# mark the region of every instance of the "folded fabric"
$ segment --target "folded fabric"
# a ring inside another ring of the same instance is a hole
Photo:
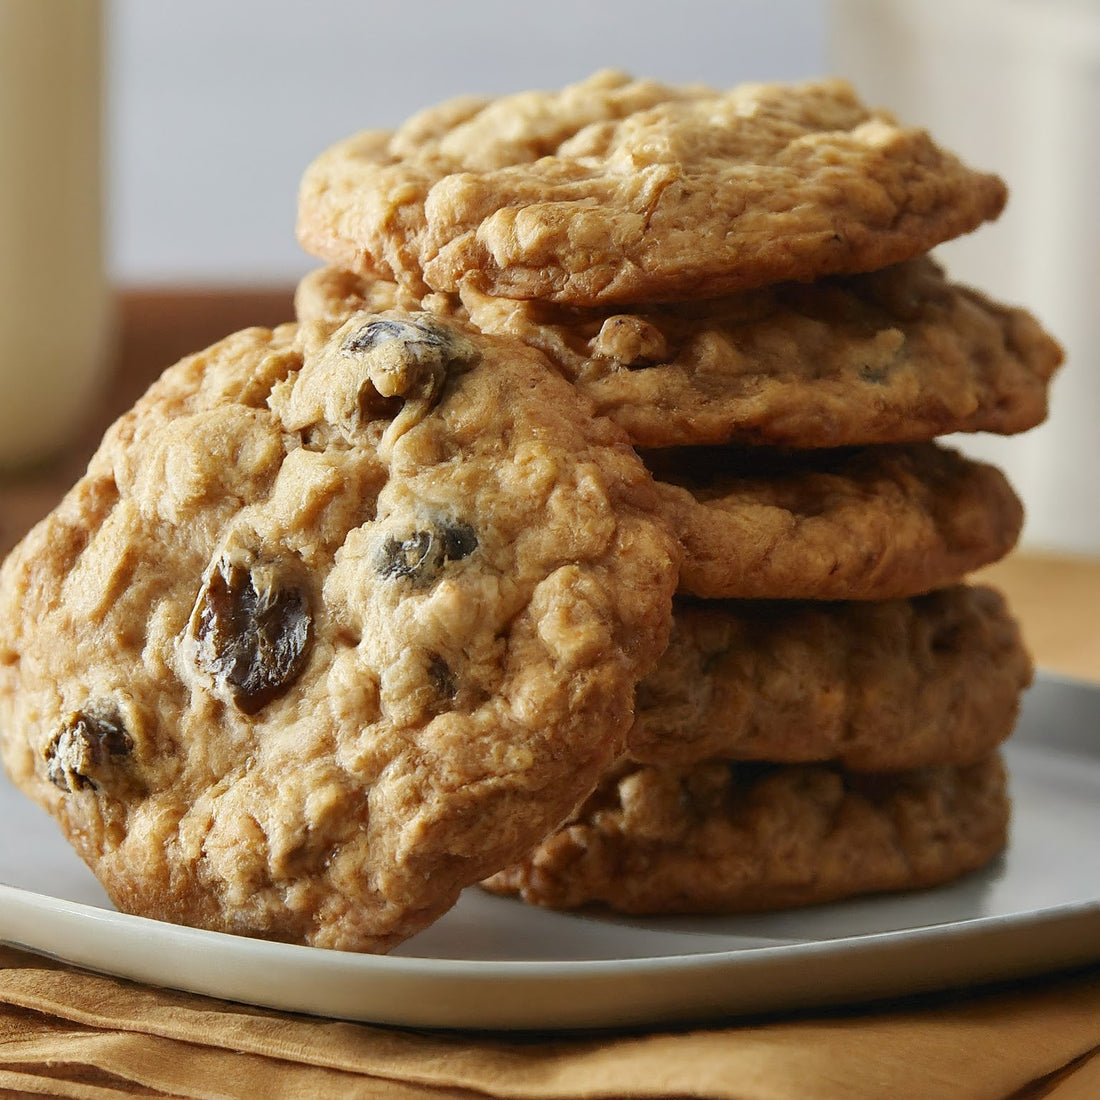
[[[898,1100],[1037,1098],[1064,1100],[1096,1095],[1100,1080],[1100,968],[1016,985],[822,1014],[670,1031],[584,1035],[480,1035],[408,1031],[276,1013],[187,994],[158,990],[76,970],[8,948],[0,948],[0,1094],[76,1097],[86,1100],[137,1095],[185,1096],[198,1098],[310,1096],[319,1100],[364,1097],[507,1097],[511,1098],[706,1097],[749,1100],[894,1098]]]

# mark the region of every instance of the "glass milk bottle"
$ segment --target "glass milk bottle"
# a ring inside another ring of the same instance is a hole
[[[37,462],[62,449],[89,414],[105,371],[110,300],[102,262],[101,89],[102,6],[99,0],[0,0],[0,470],[9,470]]]

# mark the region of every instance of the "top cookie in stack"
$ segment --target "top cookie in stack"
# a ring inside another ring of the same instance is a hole
[[[310,167],[301,190],[300,236],[307,249],[348,270],[389,276],[414,293],[458,291],[468,285],[493,296],[551,301],[580,306],[709,297],[786,281],[873,270],[913,257],[998,215],[1007,195],[999,178],[972,171],[933,144],[926,132],[903,128],[860,104],[849,86],[837,80],[799,86],[745,85],[723,94],[701,86],[677,88],[606,72],[556,94],[530,92],[493,101],[467,97],[427,110],[394,132],[365,132],[333,148]]]

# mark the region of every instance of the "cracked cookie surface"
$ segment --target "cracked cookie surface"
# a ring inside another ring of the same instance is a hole
[[[676,542],[654,515],[653,483],[629,444],[532,350],[429,315],[392,312],[354,315],[337,331],[314,326],[246,330],[172,367],[108,432],[86,475],[8,559],[0,576],[0,748],[12,779],[50,810],[121,909],[183,924],[342,949],[384,951],[446,911],[462,887],[518,857],[569,813],[621,751],[632,716],[634,688],[664,649],[677,566]]]
[[[495,99],[459,98],[424,111],[393,132],[368,130],[323,153],[305,172],[299,195],[299,237],[307,250],[342,268],[392,277],[414,291],[454,291],[464,283],[492,295],[580,304],[652,301],[720,294],[788,279],[809,280],[828,273],[872,270],[922,253],[999,215],[1006,193],[999,178],[972,170],[935,144],[924,130],[899,126],[887,113],[868,110],[842,80],[791,85],[750,84],[722,92],[696,85],[676,87],[602,71],[559,92],[527,92]]]
[[[1006,845],[1009,810],[1006,776],[998,754],[966,767],[940,766],[889,775],[858,775],[822,766],[748,766],[715,761],[680,770],[624,765],[600,787],[573,822],[548,839],[520,863],[483,884],[495,892],[517,894],[530,903],[564,910],[598,903],[627,914],[735,913],[809,905],[867,893],[913,889],[942,883],[985,865]]]
[[[564,308],[551,303],[488,297],[466,289],[461,295],[426,295],[423,308],[467,318],[485,332],[510,334],[539,349],[607,415],[625,428],[636,446],[649,448],[735,444],[809,448],[924,441],[953,432],[1019,433],[1041,423],[1047,415],[1049,384],[1062,360],[1062,349],[1025,310],[1002,305],[968,288],[951,283],[934,260],[923,258],[866,274],[822,279],[808,285],[789,283],[719,299],[680,302],[626,310]],[[385,281],[322,268],[303,279],[295,302],[301,318],[336,320],[373,299],[417,299]]]
[[[1031,681],[1033,665],[1002,595],[985,586],[958,586],[913,599],[849,603],[677,600],[671,640],[656,669],[640,683],[627,753],[637,761],[664,766],[691,764],[713,757],[789,763],[836,760],[853,771],[872,772],[910,769],[930,764],[969,764],[990,752],[1012,733],[1023,691]]]

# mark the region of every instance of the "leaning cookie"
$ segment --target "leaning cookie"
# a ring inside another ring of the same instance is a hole
[[[879,443],[924,441],[952,432],[1018,433],[1038,425],[1047,416],[1049,383],[1062,360],[1061,348],[1028,312],[996,303],[973,290],[951,283],[932,260],[925,257],[884,270],[804,284],[788,283],[724,298],[615,309],[568,309],[548,303],[488,297],[464,288],[462,296],[429,295],[424,308],[470,318],[481,331],[514,335],[544,352],[608,416],[625,428],[637,446],[650,448],[727,444],[820,448]],[[324,268],[303,279],[296,300],[299,318],[335,320],[378,296],[408,294],[379,279]]]
[[[386,950],[449,908],[463,887],[519,857],[567,815],[623,749],[636,683],[664,649],[676,572],[676,543],[654,516],[652,481],[618,429],[602,419],[533,350],[424,315],[393,313],[356,315],[335,333],[312,328],[245,331],[175,366],[109,432],[83,479],[8,559],[0,576],[0,748],[13,781],[49,809],[122,910],[184,924],[334,948]]]
[[[494,892],[517,894],[530,904],[567,909],[598,903],[632,914],[731,913],[804,906],[862,894],[913,889],[942,883],[983,866],[1005,847],[1010,808],[1003,765],[997,755],[965,767],[942,766],[888,775],[856,775],[823,766],[747,766],[715,761],[680,770],[636,766],[624,768],[605,782],[574,820],[516,865],[483,883]]]
[[[306,250],[341,268],[390,277],[419,294],[429,289],[454,293],[463,283],[494,296],[551,300],[577,305],[682,299],[837,273],[870,270],[913,257],[1000,214],[1006,188],[997,177],[972,170],[936,145],[924,130],[901,127],[887,113],[869,111],[839,79],[794,85],[748,84],[723,92],[695,85],[680,88],[605,71],[558,92],[528,92],[492,100],[465,97],[418,114],[395,132],[371,131],[352,137],[322,154],[305,173],[299,197],[299,236]]]
[[[916,595],[957,583],[972,571],[1002,558],[1016,543],[1023,521],[1023,508],[1003,473],[993,466],[966,459],[954,451],[929,443],[816,452],[774,452],[758,448],[688,448],[645,452],[644,458],[657,479],[663,512],[685,549],[679,591],[707,598],[886,599]]]
[[[860,603],[716,601],[676,601],[672,638],[656,669],[640,685],[627,752],[637,761],[665,766],[689,764],[710,758],[786,762],[838,761],[850,770],[864,772],[911,769],[930,764],[970,764],[990,752],[1012,733],[1022,693],[1032,678],[1032,663],[1002,596],[990,588],[959,586],[913,599]]]

